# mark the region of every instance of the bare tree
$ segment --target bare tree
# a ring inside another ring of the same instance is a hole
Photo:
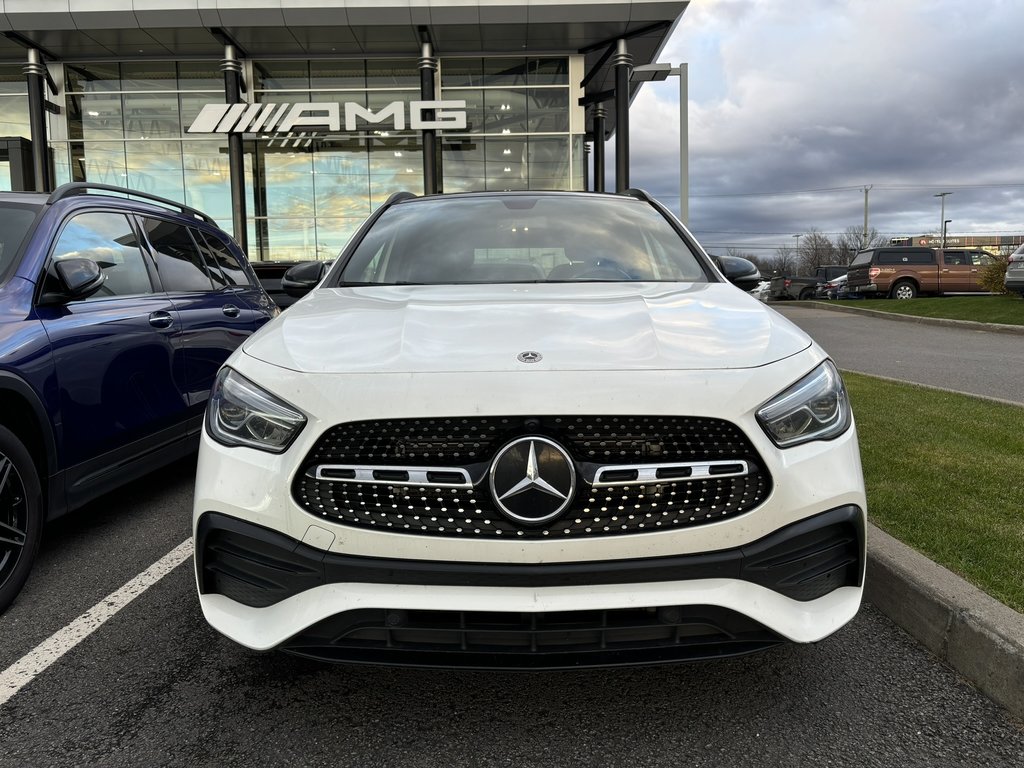
[[[797,255],[796,250],[788,246],[783,246],[778,248],[773,256],[765,257],[761,269],[763,274],[791,274],[797,263]]]
[[[873,228],[869,228],[866,246],[862,244],[865,240],[862,226],[850,225],[840,234],[836,238],[835,244],[836,252],[836,263],[847,264],[851,262],[858,251],[865,247],[870,248],[888,244],[888,239]]]
[[[817,268],[824,265],[836,263],[836,247],[828,237],[815,228],[812,228],[799,239],[799,263],[802,270],[805,274],[813,274]]]

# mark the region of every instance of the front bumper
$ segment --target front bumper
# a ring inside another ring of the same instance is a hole
[[[860,506],[846,505],[794,523],[746,545],[708,553],[605,561],[533,564],[404,560],[344,555],[316,549],[277,532],[217,512],[201,515],[196,529],[196,569],[203,612],[212,626],[237,642],[260,651],[276,648],[322,659],[351,662],[449,666],[535,668],[653,663],[748,653],[785,641],[812,642],[829,635],[856,615],[864,586],[865,516]]]

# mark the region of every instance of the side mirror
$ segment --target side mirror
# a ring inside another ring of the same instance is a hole
[[[300,263],[286,270],[281,279],[281,287],[288,295],[297,298],[301,298],[309,293],[322,279],[326,270],[326,263],[318,261]]]
[[[47,279],[48,291],[41,298],[43,304],[55,304],[67,301],[85,299],[92,295],[102,286],[106,279],[99,265],[93,260],[82,258],[68,258],[53,262],[51,276]]]
[[[732,256],[716,256],[714,259],[726,278],[732,283],[744,291],[749,291],[755,289],[761,281],[762,277],[757,266],[752,262],[744,258]]]

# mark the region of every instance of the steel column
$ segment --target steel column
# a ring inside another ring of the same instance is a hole
[[[605,120],[606,116],[605,109],[599,105],[594,108],[593,117],[594,146],[593,150],[594,160],[594,192],[605,192],[605,151],[606,135]]]
[[[422,129],[421,133],[423,160],[423,176],[424,194],[430,195],[438,193],[439,183],[436,154],[436,131],[432,129]],[[435,76],[437,69],[437,60],[433,57],[432,46],[428,43],[422,43],[422,55],[419,61],[420,75],[421,101],[433,101],[435,97]],[[424,110],[423,114],[424,120],[434,120],[434,110]]]
[[[248,252],[243,138],[240,133],[230,132],[228,136],[228,153],[230,186],[232,205],[232,225],[234,237],[244,252]],[[229,104],[236,104],[242,102],[241,66],[234,46],[229,44],[225,46],[225,55],[220,67],[224,74],[225,90],[225,101]]]
[[[626,41],[621,38],[617,43],[617,51],[611,60],[615,70],[616,156],[616,190],[619,194],[629,189],[629,83],[632,66],[632,56],[628,53]]]
[[[38,50],[30,48],[28,52],[28,60],[23,69],[27,79],[29,103],[29,116],[35,191],[48,192],[53,191],[53,181],[51,177],[49,164],[46,110],[46,81],[47,71]]]

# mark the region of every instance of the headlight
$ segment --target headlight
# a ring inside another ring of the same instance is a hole
[[[852,418],[846,391],[838,371],[831,361],[826,361],[812,372],[761,407],[756,414],[758,421],[769,436],[778,446],[784,448],[815,440],[830,439],[842,434],[850,425]]]
[[[219,373],[211,394],[206,419],[208,432],[219,443],[230,446],[246,446],[275,453],[283,452],[304,426],[306,419],[303,414],[226,366]]]

